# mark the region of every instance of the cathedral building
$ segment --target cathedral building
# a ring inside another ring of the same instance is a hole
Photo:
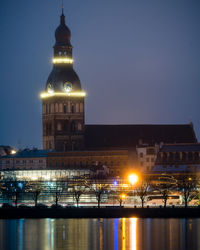
[[[43,149],[48,150],[54,150],[54,152],[48,154],[48,161],[50,165],[56,165],[60,160],[60,164],[72,164],[72,162],[77,165],[98,162],[98,158],[102,164],[111,165],[113,169],[122,169],[122,165],[125,168],[138,164],[138,159],[142,154],[138,148],[155,147],[157,148],[159,144],[166,143],[196,143],[197,139],[192,124],[170,125],[154,125],[150,124],[140,125],[89,125],[85,124],[85,112],[84,101],[86,94],[82,89],[80,80],[73,68],[73,48],[71,44],[71,33],[65,22],[65,17],[62,10],[60,18],[60,23],[55,32],[54,56],[52,60],[53,68],[47,80],[46,84],[45,91],[41,93],[42,105],[43,143]],[[142,158],[140,165],[147,165]],[[151,159],[155,159],[156,154]],[[120,157],[122,160],[120,163]]]

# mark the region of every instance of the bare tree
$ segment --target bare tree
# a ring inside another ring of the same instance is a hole
[[[57,181],[53,183],[53,186],[51,191],[52,191],[55,204],[56,208],[58,206],[58,202],[59,202],[62,196],[64,190],[64,186],[63,182]]]
[[[119,204],[121,208],[125,200],[126,196],[126,194],[124,193],[120,193],[122,192],[118,193],[116,196],[116,200],[120,203]]]
[[[95,195],[97,201],[98,207],[99,209],[100,207],[100,206],[103,196],[107,193],[108,187],[109,185],[104,183],[104,180],[102,179],[93,179],[93,180],[90,184],[90,189]]]
[[[178,187],[180,191],[183,195],[183,199],[185,206],[186,209],[188,206],[189,201],[191,201],[195,195],[196,194],[197,194],[196,188],[197,186],[197,182],[196,178],[192,178],[185,175],[186,176],[181,176],[181,177],[178,181]]]
[[[137,197],[138,195],[141,201],[142,208],[144,207],[145,199],[148,193],[148,192],[150,186],[148,182],[146,181],[142,181],[135,189],[135,194]]]
[[[169,199],[169,191],[170,193],[169,189],[165,188],[166,189],[162,189],[161,192],[163,198],[164,208],[166,208],[168,197]]]
[[[3,182],[1,186],[2,196],[4,192],[4,194],[8,200],[12,200],[15,204],[15,207],[19,206],[18,205],[18,203],[20,195],[23,191],[23,185],[20,181],[19,183],[16,179],[12,180],[5,180],[4,183]]]
[[[73,193],[74,199],[75,197],[77,208],[79,205],[79,203],[81,195],[85,193],[85,187],[81,186],[74,186],[72,191]]]
[[[38,199],[42,191],[41,185],[38,183],[34,183],[31,189],[32,194],[33,196],[33,198],[35,205],[36,208],[38,204]]]

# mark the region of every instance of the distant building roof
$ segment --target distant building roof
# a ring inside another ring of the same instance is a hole
[[[187,124],[183,125],[85,125],[85,145],[87,149],[96,149],[119,148],[125,148],[136,147],[136,145],[143,143],[151,144],[162,143],[160,142],[167,143],[193,143],[197,142],[196,136],[192,124]]]
[[[49,150],[41,150],[35,149],[31,150],[27,149],[23,149],[25,150],[20,151],[15,154],[4,156],[0,157],[3,158],[33,158],[42,157],[46,157],[47,153],[51,151]]]
[[[0,145],[0,156],[3,156],[11,154],[11,153],[13,149],[11,146],[8,146]]]
[[[160,172],[158,173],[163,172],[161,173],[166,172],[189,172],[190,170],[189,171],[188,166],[184,165],[169,165],[167,166],[158,165],[154,166],[152,170],[150,171],[154,173],[156,172]]]
[[[174,144],[165,144],[160,148],[160,152],[200,152],[200,143],[181,143],[177,144],[178,143]]]

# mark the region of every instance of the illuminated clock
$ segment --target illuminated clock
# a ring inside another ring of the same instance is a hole
[[[52,93],[54,93],[54,89],[51,83],[48,83],[47,88],[47,92],[51,94]]]
[[[66,92],[70,92],[72,89],[72,84],[70,82],[66,82],[65,84],[64,82],[64,89]]]

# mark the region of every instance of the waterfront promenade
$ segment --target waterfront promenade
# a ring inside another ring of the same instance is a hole
[[[182,208],[178,207],[156,208],[119,208],[121,207],[98,208],[40,208],[31,207],[25,208],[17,208],[13,207],[11,208],[0,208],[0,219],[8,219],[31,218],[130,218],[134,217],[141,218],[200,218],[200,207],[196,207]]]

